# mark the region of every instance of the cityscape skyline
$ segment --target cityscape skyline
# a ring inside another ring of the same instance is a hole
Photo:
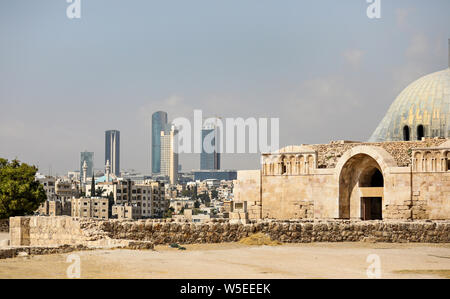
[[[345,1],[267,0],[171,0],[97,1],[77,0],[43,1],[13,0],[0,3],[0,279],[147,279],[174,296],[275,295],[298,291],[302,279],[450,279],[450,60],[450,0],[349,0]]]
[[[423,75],[442,69],[447,57],[447,40],[450,35],[449,1],[435,0],[435,5],[428,5],[422,1],[407,1],[383,2],[381,19],[371,20],[366,17],[367,2],[363,1],[334,2],[330,0],[306,3],[288,0],[284,6],[268,1],[248,1],[235,10],[236,0],[216,4],[200,1],[196,7],[179,1],[175,11],[172,4],[138,1],[132,5],[99,1],[83,3],[83,14],[81,20],[68,20],[65,14],[66,3],[41,3],[18,0],[0,4],[0,42],[3,52],[0,63],[0,97],[3,108],[0,112],[0,156],[37,165],[41,173],[63,174],[78,168],[80,151],[87,149],[101,161],[104,148],[102,133],[109,128],[118,128],[122,133],[121,166],[144,173],[151,173],[150,138],[151,114],[160,110],[169,113],[172,117],[191,117],[193,109],[202,109],[207,116],[219,114],[223,117],[280,117],[280,145],[326,143],[332,140],[345,139],[366,141],[380,122],[390,104],[411,81]],[[221,163],[232,169],[253,169],[259,167],[259,155],[234,155],[222,154]],[[198,169],[200,156],[179,154],[184,169]],[[113,19],[124,20],[114,24]]]

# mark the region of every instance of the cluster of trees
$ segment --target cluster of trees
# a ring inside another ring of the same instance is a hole
[[[29,215],[34,213],[47,198],[43,186],[34,178],[38,170],[35,166],[28,165],[17,160],[8,161],[7,159],[0,158],[0,219],[16,216]]]

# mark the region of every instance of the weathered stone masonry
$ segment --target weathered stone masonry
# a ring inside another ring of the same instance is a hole
[[[231,213],[233,217],[244,222],[248,219],[311,219],[396,220],[450,220],[450,139],[426,139],[421,141],[370,143],[333,143],[325,145],[315,145],[287,146],[275,152],[262,154],[261,170],[239,171],[234,186],[234,202],[245,207],[241,214]]]
[[[11,241],[13,246],[27,245],[32,246],[40,245],[55,246],[66,244],[74,245],[79,244],[83,245],[104,240],[115,241],[126,240],[145,241],[154,244],[182,243],[180,244],[234,242],[252,234],[260,232],[268,234],[272,239],[288,243],[327,242],[349,242],[369,240],[380,242],[413,242],[446,243],[450,242],[450,221],[410,221],[356,221],[342,220],[320,221],[260,221],[249,224],[231,224],[227,222],[212,222],[204,224],[165,222],[150,220],[127,221],[111,220],[75,219],[70,217],[13,217],[11,223]],[[16,233],[20,230],[27,233],[19,238]],[[74,237],[68,238],[66,232],[74,232]],[[51,223],[56,224],[54,228]]]

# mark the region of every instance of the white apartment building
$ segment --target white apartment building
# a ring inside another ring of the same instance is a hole
[[[114,183],[114,199],[115,205],[131,206],[138,207],[135,211],[140,211],[140,215],[136,216],[140,218],[161,217],[168,208],[168,202],[165,198],[164,184],[156,181],[146,180],[142,183],[138,183],[130,180],[119,180]]]

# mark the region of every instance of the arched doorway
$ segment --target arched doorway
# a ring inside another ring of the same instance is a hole
[[[410,130],[409,126],[404,126],[403,129],[403,140],[406,141],[410,141]]]
[[[364,170],[359,179],[359,184],[361,195],[361,220],[382,220],[382,203],[383,195],[384,179],[382,174],[379,168],[374,166],[368,168]]]
[[[424,127],[423,125],[419,125],[417,128],[417,140],[422,140],[423,137],[425,137],[424,132]]]
[[[339,180],[339,218],[348,219],[356,219],[369,220],[382,219],[382,213],[384,190],[384,178],[382,170],[380,166],[374,158],[366,154],[361,153],[353,156],[345,162],[340,173]]]

